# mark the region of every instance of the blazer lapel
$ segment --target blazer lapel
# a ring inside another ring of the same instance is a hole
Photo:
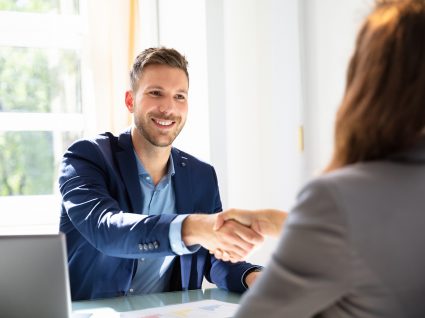
[[[133,146],[132,146],[130,130],[129,130],[119,135],[118,144],[120,145],[121,149],[116,152],[116,157],[119,169],[124,183],[127,189],[127,193],[129,194],[129,200],[132,208],[131,212],[136,213],[142,213],[142,205],[141,190],[139,181],[139,177],[137,171],[137,166],[134,155]]]
[[[175,196],[176,200],[176,208],[178,214],[186,214],[194,212],[193,209],[194,207],[191,194],[192,190],[191,187],[192,185],[190,181],[189,174],[190,167],[189,164],[189,160],[185,157],[181,155],[179,150],[175,148],[172,148],[172,153],[174,163],[175,173],[173,180]]]
[[[175,173],[173,180],[176,202],[177,214],[189,214],[193,213],[194,206],[191,194],[192,192],[192,185],[189,177],[190,163],[188,159],[180,154],[179,150],[175,148],[172,148],[172,154],[174,163]],[[192,254],[180,256],[180,260],[182,285],[183,290],[189,288],[189,283],[192,264]]]

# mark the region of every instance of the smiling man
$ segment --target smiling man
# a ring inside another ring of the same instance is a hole
[[[243,292],[257,278],[259,267],[245,262],[240,262],[262,238],[259,234],[235,222],[228,222],[218,231],[213,231],[217,213],[222,210],[216,174],[213,167],[172,146],[173,142],[184,126],[187,117],[189,78],[186,58],[175,50],[166,48],[152,48],[144,51],[137,57],[130,73],[131,89],[125,93],[125,105],[133,116],[133,126],[118,136],[107,133],[75,142],[64,155],[60,169],[59,184],[62,197],[60,229],[67,237],[68,258],[72,300],[114,297],[123,295],[194,289],[200,288],[204,277],[219,287],[236,292]],[[225,262],[215,259],[207,250],[225,250],[231,262]]]

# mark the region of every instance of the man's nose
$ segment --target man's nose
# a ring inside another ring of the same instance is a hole
[[[161,103],[159,107],[159,111],[162,113],[167,113],[171,112],[175,105],[175,101],[174,98],[170,97],[166,98],[164,98]]]

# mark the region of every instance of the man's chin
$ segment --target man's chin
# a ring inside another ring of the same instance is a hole
[[[149,140],[149,142],[153,145],[157,147],[165,147],[163,148],[171,146],[174,140],[174,139],[172,140]]]
[[[172,145],[172,143],[158,143],[156,144],[152,144],[155,146],[164,148],[168,147]]]

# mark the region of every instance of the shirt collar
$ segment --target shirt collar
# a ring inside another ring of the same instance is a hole
[[[148,176],[149,174],[145,169],[142,163],[139,159],[134,149],[133,148],[133,152],[136,159],[138,174],[140,176]],[[170,178],[175,174],[174,163],[172,155],[170,153],[169,159],[167,164],[168,166],[167,177]]]

